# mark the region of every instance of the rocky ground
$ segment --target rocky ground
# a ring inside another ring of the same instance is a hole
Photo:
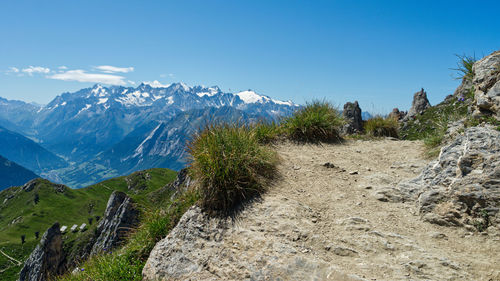
[[[147,280],[364,280],[500,280],[500,236],[498,227],[491,227],[484,233],[473,232],[470,228],[443,226],[423,221],[416,201],[393,202],[386,192],[388,187],[394,187],[404,180],[415,178],[429,161],[422,158],[422,144],[417,142],[386,140],[377,141],[351,141],[341,145],[297,145],[288,143],[276,146],[282,161],[279,167],[281,178],[261,199],[246,206],[235,219],[210,219],[195,207],[189,210],[168,237],[157,244],[142,273]]]

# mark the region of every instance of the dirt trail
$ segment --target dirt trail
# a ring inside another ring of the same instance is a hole
[[[254,202],[242,211],[238,220],[217,239],[193,239],[172,252],[177,253],[190,244],[188,259],[202,268],[183,276],[191,280],[500,280],[500,240],[498,236],[490,236],[471,233],[462,228],[444,227],[423,222],[413,202],[401,203],[382,202],[377,199],[376,192],[386,186],[394,186],[402,180],[415,177],[429,161],[422,159],[422,148],[420,142],[382,140],[378,141],[353,141],[340,145],[307,145],[283,144],[276,147],[282,160],[279,169],[282,177],[259,202]],[[211,230],[202,230],[208,235]],[[334,165],[325,166],[327,162]]]

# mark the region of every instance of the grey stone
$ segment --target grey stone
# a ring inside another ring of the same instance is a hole
[[[350,134],[362,132],[363,130],[362,112],[357,101],[353,102],[355,103],[348,102],[344,105],[343,114],[343,116],[346,122],[347,123],[343,126],[342,131],[344,134]]]
[[[500,51],[496,51],[480,60],[473,65],[474,78],[472,82],[475,90],[475,100],[474,115],[493,115],[500,119]]]
[[[333,253],[340,256],[343,256],[347,257],[347,256],[351,257],[356,256],[358,255],[357,251],[354,250],[349,248],[341,247],[336,247],[333,249]]]
[[[467,128],[463,135],[459,135],[447,145],[442,148],[438,159],[427,165],[419,176],[411,180],[400,183],[398,188],[404,201],[415,201],[424,220],[441,225],[452,226],[458,226],[471,223],[479,218],[483,217],[485,212],[489,215],[489,223],[494,223],[498,216],[498,208],[500,204],[500,132],[491,126]]]
[[[133,205],[132,199],[122,192],[114,191],[111,195],[108,201],[105,213],[96,230],[95,241],[92,246],[91,255],[93,255],[103,251],[109,250],[119,245],[130,231],[132,229],[137,226],[138,220],[138,212]]]
[[[421,114],[428,108],[431,106],[427,98],[427,93],[424,91],[423,87],[420,91],[415,93],[413,98],[412,105],[409,111],[408,112],[407,117],[414,117]]]
[[[60,230],[59,223],[56,223],[44,233],[40,242],[26,261],[20,273],[20,281],[46,281],[50,276],[54,276],[62,273],[64,269],[62,264],[64,259],[62,244],[62,236]]]

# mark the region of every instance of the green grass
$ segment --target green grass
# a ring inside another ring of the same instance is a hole
[[[260,122],[252,126],[251,127],[252,130],[255,135],[255,136],[260,143],[267,144],[277,141],[283,134],[283,127],[281,126],[277,123],[273,121],[274,122]]]
[[[364,128],[366,133],[371,136],[376,137],[391,137],[398,138],[398,129],[399,125],[397,119],[390,117],[385,118],[380,116],[376,116],[371,118],[364,123]]]
[[[460,55],[456,54],[456,55],[458,59],[457,68],[451,69],[457,71],[458,75],[457,79],[463,79],[467,80],[472,81],[474,77],[473,68],[474,63],[478,60],[474,57],[476,56]]]
[[[9,188],[0,192],[0,202],[4,202],[7,197],[14,196],[4,204],[0,204],[0,249],[5,249],[24,262],[38,242],[33,233],[40,231],[40,238],[48,227],[56,221],[69,228],[74,224],[88,223],[88,218],[92,216],[93,222],[85,233],[66,233],[63,238],[68,248],[76,247],[85,242],[84,236],[93,231],[97,224],[95,217],[103,215],[109,195],[115,190],[126,192],[144,209],[157,203],[148,196],[175,179],[176,172],[166,169],[152,169],[141,172],[137,172],[127,176],[112,179],[81,189],[71,189],[60,185],[57,192],[58,185],[39,178],[33,190],[27,192],[18,187]],[[13,268],[15,275],[6,272],[0,274],[0,280],[16,280],[20,268]],[[0,269],[11,266],[0,259]],[[20,235],[26,235],[26,243],[21,245]],[[19,217],[23,218],[21,222],[13,224],[10,222]],[[137,183],[134,188],[129,190],[129,183]],[[36,193],[39,197],[39,202],[35,204],[34,199]],[[149,174],[149,180],[144,180],[144,173]],[[22,245],[22,252],[18,247]],[[142,184],[138,184],[142,179]]]
[[[445,134],[450,123],[469,117],[468,111],[468,107],[472,102],[474,98],[474,93],[472,89],[471,90],[464,100],[458,100],[454,98],[446,100],[439,104],[429,108],[422,114],[409,121],[405,127],[400,128],[400,134],[401,138],[409,140],[423,140],[425,145],[425,155],[430,158],[437,156],[445,139]]]
[[[165,237],[173,229],[187,209],[196,203],[199,198],[197,191],[192,190],[183,194],[164,208],[150,208],[149,212],[145,213],[140,226],[130,237],[127,243],[123,247],[107,253],[92,257],[79,266],[81,269],[78,274],[67,273],[56,280],[73,281],[89,281],[98,280],[102,281],[127,280],[142,280],[142,270],[149,255],[156,243]]]
[[[276,175],[277,154],[271,148],[261,144],[254,130],[250,127],[233,124],[211,124],[194,136],[188,145],[188,149],[191,156],[191,169],[194,177],[197,181],[201,198],[201,206],[210,213],[228,213],[238,204],[264,191],[267,181]]]
[[[294,115],[288,118],[283,121],[283,128],[289,139],[296,141],[316,143],[321,142],[336,142],[341,140],[339,133],[340,128],[344,123],[339,111],[329,103],[324,101],[313,101],[297,111]]]

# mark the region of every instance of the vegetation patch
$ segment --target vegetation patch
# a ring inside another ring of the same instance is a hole
[[[364,128],[367,134],[374,137],[391,137],[398,138],[398,129],[399,125],[397,120],[395,118],[389,117],[376,116],[376,117],[371,118],[364,123]]]
[[[281,126],[277,123],[273,121],[274,122],[268,122],[262,121],[250,127],[252,128],[253,133],[259,142],[263,144],[267,144],[272,143],[278,140],[283,134],[283,127]]]
[[[283,121],[283,127],[286,134],[290,139],[295,141],[316,143],[321,142],[337,142],[341,140],[340,133],[339,135],[340,127],[345,123],[338,110],[329,103],[324,101],[315,101],[308,104],[304,107],[300,109],[292,116]]]
[[[464,79],[470,81],[472,81],[474,77],[473,68],[474,63],[477,61],[475,55],[473,56],[464,55],[466,54],[460,55],[456,54],[457,58],[458,58],[457,67],[452,69],[453,70],[457,71],[458,75],[457,79]]]
[[[150,209],[145,213],[140,226],[130,237],[127,243],[121,248],[92,257],[80,265],[76,274],[68,273],[58,278],[57,280],[75,281],[87,281],[100,280],[104,281],[125,280],[142,280],[142,270],[151,251],[157,242],[164,238],[176,225],[184,213],[197,201],[199,197],[197,192],[192,190],[183,194],[164,208],[154,210]]]
[[[269,147],[261,144],[255,132],[251,127],[234,124],[213,124],[207,126],[202,131],[195,135],[188,145],[188,149],[191,156],[191,171],[198,184],[201,198],[201,206],[210,213],[228,213],[238,204],[264,191],[268,180],[272,179],[276,175],[277,153]]]

